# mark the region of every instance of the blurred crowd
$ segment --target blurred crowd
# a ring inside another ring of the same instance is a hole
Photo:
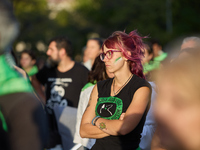
[[[82,117],[88,104],[92,91],[97,83],[101,81],[114,78],[116,76],[106,68],[103,57],[98,56],[103,53],[102,47],[104,40],[100,38],[91,38],[87,41],[82,58],[82,62],[80,63],[73,60],[73,51],[70,39],[66,36],[60,36],[52,37],[48,44],[47,56],[47,60],[43,60],[43,63],[39,62],[33,50],[25,50],[21,52],[19,57],[12,48],[13,42],[17,37],[19,30],[19,25],[13,13],[11,4],[5,0],[0,0],[0,105],[0,150],[7,150],[72,150],[91,149],[96,142],[96,138],[83,138],[80,134],[80,128]],[[138,60],[141,62],[145,79],[151,86],[151,91],[150,106],[145,116],[145,121],[137,149],[146,150],[200,150],[200,103],[199,91],[200,85],[199,79],[200,51],[200,38],[195,36],[191,36],[183,39],[182,43],[175,49],[176,57],[171,58],[168,52],[163,50],[163,45],[157,40],[148,38],[143,41],[141,50],[144,55]],[[102,55],[107,58],[110,54],[106,52]],[[97,121],[98,117],[91,121],[93,125]],[[123,120],[123,115],[119,118]]]

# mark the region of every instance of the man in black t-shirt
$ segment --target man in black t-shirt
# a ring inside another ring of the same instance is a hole
[[[47,66],[46,66],[37,73],[32,79],[32,84],[39,96],[43,101],[46,105],[47,113],[49,114],[52,127],[50,128],[57,128],[55,122],[54,110],[55,106],[59,106],[64,107],[69,106],[77,108],[80,94],[82,88],[87,82],[88,71],[85,67],[80,64],[77,63],[71,59],[72,55],[72,50],[70,41],[65,37],[55,37],[49,42],[49,46],[48,49],[46,53],[48,55]],[[45,94],[41,87],[41,84],[45,86]]]
[[[77,108],[80,92],[82,88],[86,83],[87,76],[88,72],[86,68],[81,65],[82,64],[75,63],[73,67],[69,70],[65,72],[60,72],[56,67],[52,68],[45,67],[36,74],[36,77],[39,82],[46,87],[46,107],[48,111],[48,113],[52,114],[52,109],[53,111],[54,106],[62,106],[64,107],[69,106]]]
[[[88,71],[85,67],[80,64],[77,63],[71,59],[72,53],[71,44],[69,40],[65,37],[54,37],[50,42],[48,49],[47,54],[49,57],[47,61],[48,66],[46,66],[36,74],[33,78],[33,79],[32,83],[35,89],[39,96],[44,102],[45,103],[49,113],[51,114],[54,107],[55,106],[69,106],[77,108],[78,104],[79,96],[82,88],[87,82]],[[41,84],[45,86],[45,95],[41,87]]]

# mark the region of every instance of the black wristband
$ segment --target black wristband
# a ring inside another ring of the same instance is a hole
[[[96,127],[96,122],[100,117],[99,117],[94,120],[94,124]]]

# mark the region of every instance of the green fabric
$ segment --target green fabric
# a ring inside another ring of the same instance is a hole
[[[2,95],[14,93],[21,92],[32,92],[32,89],[30,83],[27,82],[24,78],[20,76],[21,75],[10,66],[13,66],[9,64],[9,60],[6,59],[6,55],[1,55],[0,58],[0,91],[0,96]]]
[[[162,54],[154,58],[154,61],[159,61],[160,62],[164,60],[168,55],[167,53],[163,52]]]
[[[34,65],[28,73],[27,71],[28,76],[32,76],[38,72],[38,70],[37,66]]]
[[[141,150],[139,146],[136,150]]]
[[[144,74],[149,73],[147,72],[157,69],[161,68],[160,67],[160,63],[169,55],[167,53],[163,52],[162,51],[161,55],[158,56],[153,59],[155,60],[148,62],[150,63],[145,63],[143,66],[143,72]]]
[[[156,69],[157,69],[157,64],[152,61],[151,61],[148,63],[143,64],[143,72],[144,74],[148,73],[148,72],[153,70]]]
[[[83,91],[89,87],[90,87],[96,84],[96,80],[94,83],[94,84],[90,82],[89,82],[83,87],[81,91]]]
[[[8,129],[8,128],[4,117],[0,109],[0,120],[2,121],[2,125],[5,132],[6,131],[7,133]]]
[[[156,69],[159,69],[160,67],[161,62],[166,58],[168,54],[163,52],[162,53],[162,54],[154,58],[154,64]]]

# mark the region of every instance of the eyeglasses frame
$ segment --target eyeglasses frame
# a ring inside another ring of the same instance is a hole
[[[105,58],[105,57],[110,60],[113,56],[113,52],[122,52],[118,50],[108,50],[106,53],[102,52],[104,53],[100,53],[100,55],[99,55],[102,62]],[[107,55],[108,52],[111,52],[111,58],[108,58]],[[104,55],[104,59],[101,58],[102,55]]]

